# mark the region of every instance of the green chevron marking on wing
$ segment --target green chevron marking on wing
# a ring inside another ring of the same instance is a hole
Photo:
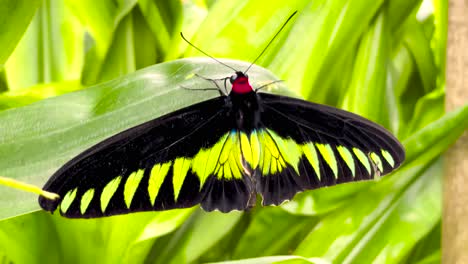
[[[111,199],[115,193],[117,189],[118,188],[122,178],[122,176],[117,176],[108,183],[103,189],[100,199],[101,212],[104,213]]]
[[[312,167],[317,176],[318,179],[321,180],[321,175],[320,170],[319,161],[317,153],[316,148],[313,143],[302,144],[302,151],[308,161]]]
[[[77,192],[77,188],[74,188],[66,193],[66,194],[61,202],[60,206],[60,210],[61,210],[63,214],[65,214],[76,197]]]
[[[350,151],[345,147],[340,145],[341,146],[337,146],[337,148],[338,152],[345,162],[348,167],[351,171],[353,177],[355,177],[355,166],[354,159]]]
[[[371,175],[372,174],[371,167],[368,157],[359,149],[358,148],[354,148],[352,149],[354,153],[358,159],[361,164],[365,167],[369,175]]]
[[[225,142],[228,138],[229,133],[224,134],[216,144],[209,148],[205,148],[200,150],[193,159],[192,164],[192,172],[196,174],[200,181],[200,190],[201,190],[206,180],[210,175],[214,173],[215,170],[218,163],[219,158]]]
[[[258,165],[263,176],[271,174],[281,173],[287,166],[287,164],[294,168],[298,174],[298,168],[299,160],[301,155],[299,147],[292,139],[284,139],[276,134],[275,131],[267,130],[257,132],[260,146],[251,151],[257,155],[260,155]],[[255,168],[256,162],[252,162],[251,166]],[[253,137],[257,139],[257,134]]]
[[[302,155],[300,146],[293,140],[289,138],[285,139],[279,136],[278,134],[271,130],[267,130],[267,133],[271,138],[278,149],[279,154],[280,154],[277,160],[280,164],[288,164],[292,166],[295,170],[298,175],[299,171],[298,167],[300,159]],[[280,172],[286,167],[282,165],[279,171]],[[267,142],[270,144],[272,142]]]
[[[261,146],[256,129],[253,131],[252,131],[249,138],[251,151],[252,153],[252,159],[250,164],[251,168],[252,168],[256,169],[259,164],[261,157]]]
[[[127,180],[124,187],[124,200],[127,207],[127,209],[129,209],[135,193],[142,179],[144,174],[144,170],[143,169],[139,169],[138,171],[131,173],[127,179]]]
[[[232,131],[226,139],[223,146],[218,160],[216,165],[214,174],[216,175],[218,179],[224,179],[228,180],[235,179],[242,179],[242,175],[246,172],[243,171],[242,160],[240,145],[240,137],[236,131]]]
[[[178,158],[174,161],[173,174],[173,181],[174,197],[175,201],[177,201],[181,188],[189,170],[190,169],[191,161],[189,158],[182,157]]]
[[[80,208],[80,210],[81,214],[85,214],[86,211],[88,207],[94,196],[94,194],[95,190],[92,188],[88,190],[83,194],[83,195],[81,199]]]
[[[318,143],[314,144],[316,145],[318,149],[325,161],[332,170],[333,173],[336,180],[338,177],[338,170],[337,161],[335,157],[334,153],[330,145],[329,144],[325,144]]]
[[[172,164],[172,162],[168,162],[161,164],[157,164],[151,169],[150,176],[148,182],[148,192],[150,200],[152,206],[154,206],[155,201],[161,187],[167,175]]]
[[[245,133],[241,132],[240,135],[240,145],[243,157],[248,164],[253,164],[253,153],[249,138],[248,137]]]
[[[394,168],[395,164],[395,162],[391,154],[387,151],[383,149],[381,149],[381,151],[382,155],[391,167]]]

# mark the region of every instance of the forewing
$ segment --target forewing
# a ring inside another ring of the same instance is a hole
[[[225,105],[225,97],[219,97],[180,110],[142,124],[115,135],[90,148],[67,163],[54,174],[45,185],[43,189],[59,194],[61,198],[55,201],[40,197],[39,202],[42,208],[52,212],[58,207],[61,214],[67,217],[82,218],[97,217],[141,211],[161,210],[191,207],[199,203],[208,211],[217,209],[224,211],[246,208],[253,189],[252,185],[242,170],[229,165],[233,160],[240,164],[240,155],[234,146],[237,137],[233,130],[235,123],[229,115],[229,107]]]
[[[347,182],[372,179],[377,176],[384,175],[394,170],[403,162],[405,155],[403,147],[393,135],[382,127],[360,116],[336,108],[287,97],[262,93],[259,96],[262,107],[261,119],[263,128],[258,130],[258,137],[263,150],[258,168],[256,190],[263,195],[263,204],[278,204],[285,200],[292,199],[296,192]]]

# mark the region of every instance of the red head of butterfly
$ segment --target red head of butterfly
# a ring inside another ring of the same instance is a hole
[[[235,74],[230,77],[230,82],[232,86],[232,92],[240,94],[243,94],[248,93],[253,91],[253,89],[249,82],[248,75],[243,73],[244,72],[236,71]]]

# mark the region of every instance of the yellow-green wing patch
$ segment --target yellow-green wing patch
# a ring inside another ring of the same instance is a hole
[[[150,175],[148,182],[148,192],[150,200],[152,206],[154,206],[155,200],[163,183],[165,178],[167,175],[171,166],[171,162],[167,162],[167,163],[160,164],[156,164],[151,170]]]
[[[368,157],[359,149],[357,148],[353,148],[353,151],[356,156],[361,164],[365,167],[369,175],[371,175],[372,174],[371,167]]]
[[[124,200],[127,207],[129,209],[135,193],[141,181],[144,174],[144,170],[143,169],[139,169],[138,171],[131,173],[127,179],[127,180],[124,187]]]
[[[384,158],[393,169],[395,165],[395,162],[391,154],[387,151],[383,149],[381,151],[382,155]]]
[[[88,207],[94,196],[94,189],[92,188],[88,190],[87,190],[83,195],[81,199],[80,208],[80,210],[81,214],[85,214],[86,211]]]
[[[191,162],[192,161],[188,158],[180,157],[182,158],[177,158],[174,163],[173,174],[173,178],[174,198],[176,202],[177,200],[184,181],[190,168]]]
[[[346,147],[342,146],[337,146],[337,148],[338,152],[347,165],[351,172],[353,177],[355,177],[355,164],[354,159],[350,151]]]
[[[321,179],[321,175],[320,170],[319,161],[316,149],[313,143],[307,143],[303,145],[302,146],[302,151],[305,156],[307,160],[311,165],[313,169],[319,180]]]
[[[122,178],[122,176],[117,176],[117,177],[111,180],[103,189],[100,199],[101,212],[104,213],[111,199],[115,193],[117,189],[118,188]]]
[[[332,170],[333,173],[335,178],[337,179],[338,177],[338,170],[337,161],[333,151],[330,145],[329,144],[325,144],[317,143],[314,145],[316,145],[318,149],[325,161]]]
[[[76,197],[77,192],[77,188],[71,189],[73,190],[68,191],[61,202],[60,206],[60,210],[65,214]]]

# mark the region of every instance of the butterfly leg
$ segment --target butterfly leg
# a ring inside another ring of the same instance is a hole
[[[226,86],[226,82],[228,78],[228,77],[216,79],[213,79],[202,76],[198,74],[196,74],[194,75],[205,80],[211,82],[217,87],[221,94],[222,95],[228,95]],[[223,91],[217,82],[218,81],[224,81],[224,93]]]
[[[191,88],[183,86],[179,86],[182,88],[187,90],[196,91],[205,91],[214,90],[219,91],[219,89],[217,88],[211,87],[213,88]]]

